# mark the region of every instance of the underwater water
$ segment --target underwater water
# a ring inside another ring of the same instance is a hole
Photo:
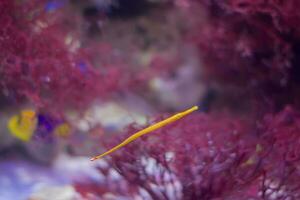
[[[300,199],[300,109],[299,99],[300,29],[299,1],[295,0],[284,1],[276,0],[105,0],[26,0],[20,1],[0,0],[0,200],[295,200]]]

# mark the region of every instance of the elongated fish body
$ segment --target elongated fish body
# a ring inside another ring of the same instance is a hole
[[[198,110],[198,106],[195,106],[187,110],[174,115],[164,120],[154,124],[134,134],[123,141],[123,142],[109,150],[102,154],[91,158],[91,162],[95,160],[103,157],[114,152],[115,151],[128,144],[142,136],[146,134],[156,130],[166,125],[176,121],[184,117],[197,110]]]

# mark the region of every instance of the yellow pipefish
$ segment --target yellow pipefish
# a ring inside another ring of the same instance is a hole
[[[25,141],[29,141],[31,138],[36,128],[37,124],[37,120],[35,111],[31,110],[22,110],[21,113],[10,118],[8,124],[8,128],[12,135],[21,140]]]
[[[187,110],[176,114],[164,120],[154,124],[134,134],[126,139],[121,143],[102,154],[91,158],[91,161],[101,158],[107,155],[112,153],[122,147],[126,145],[144,135],[151,132],[156,130],[168,124],[176,121],[184,117],[189,114],[198,109],[198,106],[195,106]]]

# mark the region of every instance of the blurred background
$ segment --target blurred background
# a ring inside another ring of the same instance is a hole
[[[0,0],[0,200],[151,200],[244,200],[273,200],[277,199],[292,200],[300,199],[300,164],[299,69],[300,57],[299,2],[292,0],[287,1],[269,0],[117,0]],[[186,118],[138,140],[108,157],[91,162],[90,158],[104,152],[131,134],[151,124],[196,105],[200,109]]]
[[[101,141],[106,137],[120,133],[130,124],[146,125],[152,117],[167,113],[173,113],[203,103],[203,110],[208,109],[213,94],[207,87],[201,76],[201,63],[195,45],[189,41],[189,30],[203,20],[200,6],[193,7],[180,1],[156,0],[52,0],[50,1],[14,1],[0,4],[4,11],[2,25],[12,32],[1,45],[3,51],[7,51],[5,64],[12,69],[1,73],[5,77],[2,82],[1,104],[0,161],[0,200],[7,200],[40,200],[45,199],[58,200],[82,198],[73,186],[76,181],[91,179],[96,182],[102,180],[96,168],[102,161],[90,162],[90,158],[104,151]],[[199,17],[191,18],[186,15],[191,11]],[[113,199],[107,195],[106,199]],[[6,44],[9,50],[5,50]]]

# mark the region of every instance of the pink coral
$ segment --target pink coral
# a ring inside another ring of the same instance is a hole
[[[299,85],[299,72],[298,68],[299,60],[299,15],[296,14],[300,4],[295,1],[249,1],[245,0],[219,1],[210,0],[204,1],[193,1],[201,4],[206,12],[207,20],[194,30],[192,39],[199,47],[200,55],[204,61],[205,70],[212,82],[217,81],[224,83],[219,86],[222,90],[228,86],[235,86],[230,90],[224,90],[225,95],[237,97],[236,102],[246,101],[248,109],[237,116],[210,113],[206,115],[201,114],[192,116],[174,125],[170,126],[131,144],[115,154],[108,161],[120,177],[122,181],[121,187],[125,188],[125,193],[112,190],[116,195],[125,196],[131,198],[136,195],[151,199],[256,199],[299,199],[299,193],[299,128],[299,107],[297,89]],[[223,106],[230,111],[232,102],[223,102]],[[188,5],[189,1],[185,1],[184,5]],[[130,133],[137,129],[129,129]],[[149,171],[149,167],[156,172]],[[295,106],[286,106],[293,103]],[[194,12],[191,17],[196,17]],[[241,120],[246,118],[248,122]]]
[[[261,163],[260,158],[262,152],[256,152],[257,144],[257,136],[250,131],[248,124],[237,120],[223,117],[215,117],[199,114],[188,118],[174,125],[170,126],[131,144],[113,155],[108,161],[125,183],[127,190],[126,196],[142,195],[139,189],[141,188],[153,199],[214,199],[224,197],[228,197],[241,190],[247,188],[249,184],[256,180],[261,173]],[[129,133],[134,132],[135,129],[130,128]],[[252,195],[256,195],[257,190],[254,190]],[[173,190],[173,197],[169,190]]]
[[[42,106],[62,108],[74,106],[78,106],[78,102],[82,104],[89,102],[96,92],[96,94],[103,94],[113,87],[105,77],[96,72],[86,63],[84,74],[80,68],[79,63],[82,58],[75,54],[70,52],[64,43],[61,35],[59,29],[56,31],[55,27],[48,26],[47,21],[43,21],[43,17],[39,9],[43,9],[43,4],[38,4],[33,8],[29,8],[30,4],[18,4],[13,1],[1,1],[1,19],[0,23],[2,27],[0,32],[1,42],[0,50],[1,52],[0,61],[1,65],[0,72],[2,77],[1,84],[1,89],[7,97],[25,96]],[[106,83],[103,85],[97,84],[101,79]]]
[[[223,1],[205,0],[177,1],[177,5],[188,9],[190,2],[197,3],[202,6],[207,18],[190,33],[203,59],[205,71],[209,76],[208,80],[225,83],[219,86],[227,96],[233,96],[234,102],[246,101],[248,106],[246,113],[243,109],[237,114],[232,111],[232,102],[224,101],[222,105],[231,113],[226,115],[216,111],[206,114],[196,114],[132,143],[105,160],[107,165],[99,167],[99,171],[103,176],[103,182],[86,181],[74,184],[78,192],[85,196],[93,195],[101,199],[108,191],[119,197],[132,198],[139,196],[146,199],[202,199],[207,200],[234,199],[299,199],[300,122],[298,89],[299,83],[299,17],[298,12],[300,5],[296,0],[284,1],[276,0],[229,0]],[[84,43],[85,46],[75,45],[81,40],[80,35],[61,13],[42,12],[46,1],[33,1],[27,4],[20,1],[2,0],[0,4],[0,73],[1,77],[0,88],[6,98],[23,100],[28,99],[36,104],[42,110],[51,108],[51,112],[60,111],[70,108],[81,108],[87,106],[97,98],[105,98],[108,94],[143,84],[166,65],[172,65],[157,57],[151,64],[154,69],[137,71],[133,79],[126,61],[114,55],[109,45],[103,44],[94,46]],[[131,126],[126,132],[125,136],[136,131],[138,127]],[[108,148],[120,140],[115,138],[107,143]],[[233,86],[232,90],[225,90],[226,86]],[[196,17],[194,12],[188,17]],[[104,57],[98,58],[99,53]]]
[[[267,115],[264,120],[264,125],[261,129],[264,140],[267,141],[266,145],[271,148],[268,156],[264,159],[265,171],[264,181],[265,186],[262,195],[268,199],[271,195],[279,197],[273,199],[284,199],[286,198],[299,199],[299,183],[300,177],[298,171],[297,173],[300,159],[300,152],[299,148],[300,136],[299,132],[300,124],[300,117],[299,113],[289,106],[287,107],[281,112],[276,115]],[[276,192],[276,195],[272,194]]]
[[[200,29],[200,33],[195,37],[198,41],[202,56],[207,64],[207,70],[215,77],[219,77],[228,82],[241,83],[245,86],[257,87],[260,86],[267,86],[271,84],[275,86],[286,86],[290,80],[293,55],[293,43],[286,38],[296,38],[297,34],[294,31],[294,27],[288,23],[291,19],[287,16],[292,6],[295,10],[300,6],[296,3],[288,2],[280,4],[273,1],[209,1],[209,4],[205,4],[209,18],[209,21]]]
[[[106,159],[109,164],[104,167],[99,167],[99,172],[106,178],[104,183],[92,183],[93,187],[89,187],[89,193],[100,197],[111,191],[116,196],[132,198],[137,195],[149,199],[226,199],[230,200],[241,199],[265,199],[269,200],[280,199],[297,199],[299,194],[299,175],[298,170],[300,152],[298,147],[300,139],[299,130],[299,113],[294,111],[289,106],[285,110],[275,115],[266,115],[259,126],[255,126],[250,123],[233,118],[226,115],[209,115],[199,114],[191,116],[167,128],[158,131],[130,144]],[[81,193],[85,194],[86,183],[76,183],[77,190]],[[135,127],[128,128],[128,134],[136,131]],[[114,139],[112,143],[119,142]],[[96,184],[99,188],[95,189]]]
[[[204,1],[198,0],[207,16],[207,20],[194,30],[192,40],[196,41],[205,64],[205,70],[212,82],[217,80],[222,82],[221,89],[234,85],[232,90],[224,90],[225,95],[239,97],[235,101],[247,101],[248,110],[240,113],[235,118],[231,115],[215,114],[221,112],[194,115],[131,144],[113,155],[106,161],[114,168],[98,169],[106,178],[107,183],[111,181],[107,171],[112,170],[118,174],[122,192],[100,184],[100,188],[110,191],[117,195],[130,198],[137,195],[150,199],[211,199],[216,200],[255,199],[280,200],[299,199],[299,170],[300,150],[299,146],[300,134],[299,96],[297,92],[299,85],[299,17],[298,12],[300,5],[297,1],[260,1],[236,0],[218,1],[210,0]],[[232,111],[231,106],[232,102],[223,102],[223,106]],[[190,1],[182,1],[179,5],[188,5]],[[135,128],[130,128],[127,133],[135,132]],[[82,188],[78,183],[78,192]],[[102,191],[98,196],[106,194]],[[247,119],[246,123],[240,118]]]
[[[71,13],[67,8],[46,12],[45,8],[47,1],[35,1],[31,4],[6,0],[0,2],[1,13],[0,18],[1,29],[0,34],[0,74],[2,78],[0,88],[6,98],[15,100],[16,99],[23,101],[24,97],[28,100],[32,102],[38,107],[52,112],[61,111],[71,108],[81,109],[86,107],[96,99],[99,98],[105,99],[107,95],[118,91],[122,88],[126,90],[133,85],[132,82],[137,81],[141,83],[145,81],[145,76],[142,80],[140,75],[135,80],[125,67],[124,61],[114,62],[111,51],[103,45],[99,44],[95,47],[90,45],[82,45],[80,34],[75,25],[81,21],[70,21],[70,18],[80,20],[73,14],[69,16],[61,14],[64,12]],[[96,55],[98,63],[93,61]],[[108,62],[104,62],[106,57],[110,59]]]

